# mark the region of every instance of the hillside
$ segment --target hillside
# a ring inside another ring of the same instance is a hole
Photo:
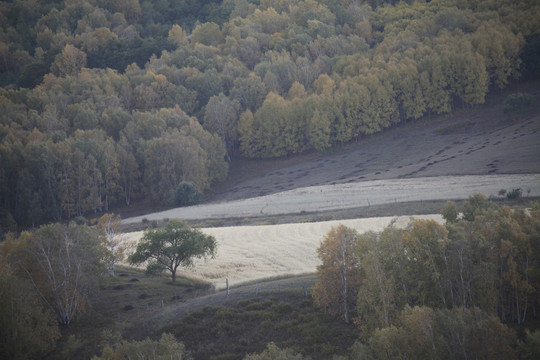
[[[456,115],[437,116],[396,126],[382,133],[369,136],[327,154],[312,154],[276,160],[239,161],[232,164],[228,181],[220,185],[208,201],[227,201],[266,195],[304,187],[362,182],[375,180],[446,176],[503,174],[540,174],[540,82],[534,81],[516,85],[504,92],[489,96],[485,105],[462,111]],[[518,115],[511,116],[503,113],[502,104],[507,94],[524,91],[533,95],[533,106]]]

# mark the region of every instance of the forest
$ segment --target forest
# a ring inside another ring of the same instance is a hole
[[[126,206],[142,200],[170,206],[177,186],[184,181],[193,182],[198,191],[204,192],[227,177],[229,164],[235,157],[257,158],[280,157],[311,151],[324,151],[405,122],[483,103],[488,92],[500,90],[516,79],[538,77],[540,6],[537,1],[487,0],[416,1],[240,0],[207,1],[79,0],[53,1],[15,0],[0,3],[0,219],[3,232],[107,212],[111,207]]]
[[[516,335],[513,326],[525,324],[537,316],[540,249],[538,245],[540,218],[538,203],[529,211],[492,204],[484,195],[476,194],[468,199],[459,210],[454,202],[448,202],[441,212],[445,221],[444,226],[432,220],[416,220],[408,229],[397,229],[390,226],[380,233],[359,233],[342,225],[334,228],[327,234],[318,251],[322,264],[317,270],[319,280],[313,290],[314,301],[324,310],[338,315],[346,322],[354,322],[358,329],[360,340],[353,349],[354,359],[494,359],[533,358],[539,355],[538,330],[526,333],[527,346],[522,341],[516,352]]]

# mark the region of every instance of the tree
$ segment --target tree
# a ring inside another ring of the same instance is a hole
[[[23,279],[16,277],[5,257],[0,254],[0,324],[0,357],[6,359],[20,359],[37,358],[43,353],[54,348],[56,340],[61,336],[53,314],[39,303],[39,298],[34,295],[32,287]]]
[[[312,117],[308,122],[308,134],[307,136],[311,147],[320,152],[322,152],[330,147],[330,137],[331,117],[331,113],[328,111],[323,111],[315,110]]]
[[[104,268],[103,264],[107,254],[102,247],[97,234],[86,226],[80,226],[73,223],[67,226],[59,224],[44,225],[35,231],[22,233],[14,249],[13,255],[17,270],[26,276],[44,303],[57,317],[61,324],[69,325],[76,314],[84,310],[91,292],[96,288],[99,277],[103,272]]]
[[[479,359],[515,359],[513,348],[516,338],[514,331],[502,323],[497,317],[489,315],[476,308],[433,309],[428,307],[412,307],[406,306],[401,313],[400,321],[395,325],[375,330],[369,341],[370,349],[377,359],[466,359],[470,358]]]
[[[462,209],[462,214],[463,212],[462,218],[467,221],[474,221],[476,216],[480,215],[488,209],[491,205],[489,201],[485,195],[479,193],[469,196],[468,200],[464,202]]]
[[[174,204],[177,206],[188,206],[197,204],[200,202],[201,194],[197,190],[193,182],[187,182],[183,181],[177,186],[174,196]]]
[[[408,258],[406,265],[405,271],[407,275],[408,289],[414,304],[418,304],[435,307],[444,306],[449,306],[453,295],[452,288],[449,283],[447,248],[449,242],[447,237],[448,233],[447,229],[433,220],[420,220],[414,221],[410,229],[403,234],[402,239],[402,244]]]
[[[209,183],[208,172],[208,158],[207,154],[201,147],[196,139],[191,136],[186,136],[177,131],[171,131],[158,138],[154,138],[148,142],[144,153],[145,167],[145,181],[147,185],[148,191],[152,198],[157,201],[165,201],[171,203],[174,197],[174,192],[179,183],[183,181],[190,181],[196,184],[198,190],[202,190],[208,187]]]
[[[174,24],[168,34],[168,41],[177,46],[187,45],[188,41],[187,35],[180,25]]]
[[[358,237],[356,230],[347,227],[343,225],[331,228],[317,250],[319,257],[323,263],[317,269],[318,280],[313,289],[313,296],[317,305],[327,310],[331,313],[342,315],[347,323],[350,321],[350,313],[354,306],[356,298],[356,294],[359,281],[358,276],[358,268],[359,266],[357,253]]]
[[[133,192],[136,190],[139,183],[140,173],[138,164],[134,155],[132,147],[127,140],[125,136],[122,136],[116,145],[116,150],[118,161],[119,182],[126,205],[130,205]]]
[[[144,262],[149,261],[147,268],[147,273],[154,274],[167,270],[171,272],[172,280],[174,283],[176,279],[176,273],[179,266],[189,267],[193,265],[193,258],[200,258],[215,257],[217,245],[216,239],[212,236],[203,234],[199,229],[191,229],[186,223],[176,220],[170,220],[165,227],[161,229],[147,230],[140,241],[134,254],[129,257],[130,264],[140,264]]]
[[[110,261],[108,266],[109,274],[114,277],[115,266],[116,262],[121,261],[124,256],[124,250],[121,244],[122,240],[121,235],[121,219],[120,215],[115,216],[107,213],[100,217],[96,225],[97,228],[102,238],[103,243],[110,253]]]
[[[245,110],[249,109],[250,111],[255,112],[260,107],[264,100],[266,95],[266,88],[260,77],[251,72],[247,78],[243,78],[239,77],[234,80],[233,87],[230,92],[232,98],[238,101],[242,109]]]
[[[358,252],[360,260],[360,277],[357,301],[357,307],[358,317],[354,320],[360,327],[364,335],[371,333],[373,329],[390,326],[397,311],[396,296],[396,287],[394,277],[392,273],[393,268],[385,266],[389,256],[395,256],[392,252],[388,252],[387,239],[383,243],[377,234],[371,232],[360,235],[358,239]],[[392,228],[387,228],[385,231],[385,237],[391,237]],[[394,267],[398,264],[393,264]]]
[[[226,157],[229,162],[231,161],[230,152],[233,143],[236,139],[235,129],[236,125],[237,115],[235,103],[222,93],[217,96],[211,97],[206,107],[204,121],[205,128],[210,132],[218,134],[221,139],[226,150]]]
[[[211,22],[201,23],[196,25],[192,32],[191,37],[191,43],[200,43],[209,46],[218,46],[224,39],[223,34],[220,29],[219,25]]]
[[[302,355],[297,353],[292,350],[287,348],[283,349],[279,348],[276,344],[272,343],[268,343],[267,347],[262,353],[256,354],[249,354],[245,356],[243,360],[301,360],[305,358]]]
[[[76,75],[82,68],[86,66],[87,60],[86,53],[76,48],[72,44],[67,44],[61,53],[56,56],[55,61],[52,65],[51,69],[55,74],[59,76]]]
[[[456,204],[452,201],[448,201],[445,205],[445,207],[441,210],[441,214],[443,218],[448,223],[454,223],[458,220],[459,212]]]

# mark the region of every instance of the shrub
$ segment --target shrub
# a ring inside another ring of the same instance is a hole
[[[510,191],[506,194],[507,198],[511,200],[516,199],[517,199],[521,198],[522,194],[522,189],[520,188],[516,188]]]
[[[530,94],[522,93],[509,94],[503,104],[503,113],[511,113],[516,112],[527,106],[531,104],[532,100],[532,96]]]
[[[192,182],[188,182],[182,181],[177,187],[175,192],[174,201],[175,206],[189,206],[194,205],[199,203],[201,199],[201,194],[196,188],[195,184]]]

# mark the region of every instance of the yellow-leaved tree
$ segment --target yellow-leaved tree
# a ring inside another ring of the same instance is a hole
[[[317,251],[322,263],[317,269],[318,280],[313,289],[312,293],[316,304],[330,313],[342,315],[346,323],[350,323],[350,314],[355,305],[359,280],[358,271],[359,266],[357,253],[358,245],[358,234],[356,230],[342,225],[333,228],[328,232]]]

